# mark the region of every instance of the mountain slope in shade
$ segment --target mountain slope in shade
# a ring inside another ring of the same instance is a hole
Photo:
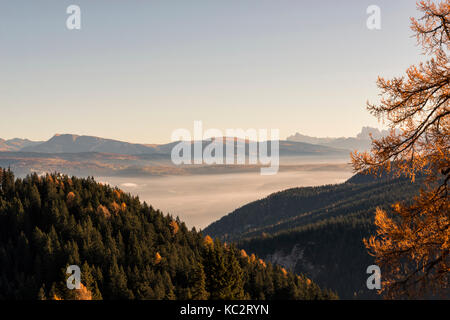
[[[375,232],[375,227],[373,221],[375,209],[379,207],[389,211],[391,204],[400,201],[408,201],[416,195],[424,178],[419,177],[413,185],[407,178],[393,178],[389,176],[376,179],[371,176],[356,175],[343,184],[314,187],[295,188],[275,193],[263,199],[245,205],[207,227],[204,232],[227,241],[237,241],[240,247],[256,253],[268,261],[282,265],[286,268],[295,272],[302,272],[319,284],[337,291],[340,297],[348,299],[355,298],[375,298],[378,296],[366,287],[366,268],[375,261],[367,252],[362,240]]]
[[[37,145],[43,143],[39,141],[33,141],[26,139],[22,139],[16,138],[8,140],[5,140],[0,138],[0,152],[9,151],[18,151],[26,147],[29,147]]]

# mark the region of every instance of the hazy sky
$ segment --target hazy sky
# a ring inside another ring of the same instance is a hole
[[[193,129],[193,120],[202,120],[205,128],[256,128],[279,129],[282,138],[297,132],[317,136],[354,136],[363,125],[379,126],[377,122],[365,109],[366,99],[376,101],[378,92],[375,83],[377,76],[402,75],[408,66],[423,59],[409,28],[409,16],[417,16],[415,0],[315,0],[150,0],[146,1],[56,0],[0,0],[0,138],[25,137],[36,140],[46,140],[56,133],[70,133],[91,135],[143,143],[162,143],[170,141],[172,131],[178,128]],[[72,4],[81,6],[82,30],[67,30],[66,25],[66,8]],[[366,8],[373,3],[381,8],[382,30],[368,30]]]

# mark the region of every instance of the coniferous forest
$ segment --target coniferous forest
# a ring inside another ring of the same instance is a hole
[[[41,176],[33,174],[23,179],[15,178],[12,171],[0,169],[0,299],[191,299],[195,300],[216,299],[334,299],[338,297],[333,292],[320,288],[304,275],[297,275],[262,260],[253,254],[238,249],[232,244],[223,243],[195,230],[188,230],[185,224],[179,220],[163,213],[135,197],[118,189],[95,182],[93,178],[84,179],[57,174]],[[67,277],[66,270],[69,265],[78,265],[81,269],[81,290],[68,290],[66,283]]]
[[[276,263],[283,264],[293,272],[306,274],[320,286],[331,288],[336,291],[341,299],[378,299],[382,297],[374,290],[369,290],[366,285],[367,276],[366,267],[375,264],[375,258],[371,256],[362,240],[376,233],[374,214],[376,208],[391,209],[392,204],[399,202],[406,203],[415,197],[423,185],[424,177],[418,174],[415,184],[404,177],[397,178],[392,175],[384,174],[381,178],[363,174],[357,174],[344,183],[314,187],[294,188],[275,193],[267,197],[248,204],[223,217],[206,228],[205,232],[224,241],[235,241],[240,248],[254,252],[264,259]]]

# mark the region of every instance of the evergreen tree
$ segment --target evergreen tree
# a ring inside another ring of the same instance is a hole
[[[198,263],[193,274],[192,281],[192,283],[191,296],[193,300],[206,300],[209,298],[209,294],[206,289],[206,277],[202,263]]]

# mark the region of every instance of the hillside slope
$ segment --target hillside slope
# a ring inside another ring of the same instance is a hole
[[[387,177],[378,180],[370,176],[356,175],[343,184],[314,187],[289,189],[243,206],[206,228],[204,233],[230,241],[237,241],[242,248],[254,252],[271,262],[278,263],[295,272],[302,272],[321,285],[336,290],[341,298],[375,298],[375,294],[367,290],[365,283],[367,278],[366,269],[374,261],[362,244],[362,239],[374,233],[373,217],[376,207],[381,207],[389,210],[391,204],[409,199],[418,192],[420,185],[420,178],[414,185],[404,178],[394,179]]]
[[[336,298],[334,294],[322,289],[302,275],[296,275],[239,250],[235,246],[223,244],[194,230],[189,231],[181,221],[162,214],[137,198],[116,189],[96,183],[93,179],[80,179],[57,174],[41,176],[34,174],[22,179],[15,179],[11,171],[0,170],[0,299],[325,299]],[[66,285],[66,268],[70,265],[78,265],[81,269],[81,290],[69,290]]]

